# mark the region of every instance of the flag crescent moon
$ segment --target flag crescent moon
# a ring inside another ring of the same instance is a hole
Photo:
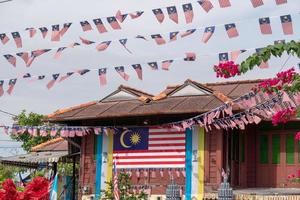
[[[125,130],[124,133],[123,131],[120,137],[120,144],[125,148],[130,148],[131,146],[126,145],[124,141],[124,137],[126,133],[131,132],[129,130]]]

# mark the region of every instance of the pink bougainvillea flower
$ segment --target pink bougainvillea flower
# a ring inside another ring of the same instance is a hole
[[[241,73],[239,69],[239,65],[234,63],[233,61],[224,61],[226,62],[222,62],[217,65],[214,66],[214,71],[216,72],[216,76],[218,77],[222,77],[227,78],[233,77],[237,75],[240,75]]]
[[[279,111],[273,115],[272,119],[272,123],[275,127],[276,126],[281,123],[285,123],[290,120],[290,119],[296,115],[296,109],[294,108],[289,108]]]
[[[296,141],[300,141],[300,131],[296,133],[295,138]]]

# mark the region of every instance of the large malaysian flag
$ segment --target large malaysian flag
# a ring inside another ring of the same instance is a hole
[[[185,164],[185,132],[176,130],[177,129],[165,128],[152,127],[146,128],[144,127],[142,128],[118,129],[114,135],[113,154],[113,160],[115,160],[117,168],[184,168]]]

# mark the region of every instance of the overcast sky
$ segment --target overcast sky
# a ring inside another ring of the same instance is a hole
[[[275,0],[264,0],[265,5],[254,9],[249,0],[231,0],[232,7],[226,8],[220,8],[217,0],[212,0],[214,9],[207,13],[194,1],[157,0],[153,1],[129,0],[87,0],[83,1],[61,0],[14,0],[10,2],[0,4],[0,22],[1,32],[9,33],[15,31],[19,31],[23,40],[23,49],[17,49],[12,39],[6,46],[0,45],[0,55],[34,50],[41,48],[55,48],[68,45],[72,42],[79,41],[79,36],[98,42],[128,38],[128,48],[134,53],[130,54],[115,40],[105,52],[97,52],[93,46],[68,49],[63,52],[61,59],[57,60],[53,59],[54,50],[37,58],[29,69],[21,59],[17,57],[17,67],[13,68],[4,58],[0,56],[0,79],[13,78],[22,73],[28,72],[35,75],[61,73],[76,69],[87,68],[91,69],[107,67],[108,71],[107,77],[108,85],[100,88],[96,70],[83,76],[75,75],[69,79],[53,87],[50,91],[45,88],[49,79],[32,83],[19,79],[11,96],[5,94],[1,99],[0,109],[17,114],[23,109],[42,114],[49,114],[60,108],[67,107],[93,100],[98,100],[112,92],[121,84],[128,85],[155,94],[164,89],[167,85],[180,83],[189,78],[202,83],[208,82],[225,81],[215,77],[212,66],[218,62],[218,53],[242,49],[258,48],[271,44],[275,40],[299,40],[300,26],[300,5],[299,0],[288,0],[288,4],[276,6]],[[168,32],[172,31],[203,27],[217,25],[215,33],[207,45],[201,42],[203,30],[197,30],[193,35],[165,45],[157,46],[151,39],[147,42],[142,40],[132,39],[138,34],[147,36],[157,33],[162,33],[164,37],[168,37]],[[125,13],[141,10],[146,12],[139,18],[132,21],[129,17],[121,25],[123,30],[113,30],[107,25],[109,32],[100,35],[92,23],[92,19],[102,17],[114,16],[118,10]],[[169,71],[153,71],[143,64],[144,78],[143,82],[138,79],[134,70],[127,65],[181,57],[186,53],[191,51],[198,54],[197,60],[192,62],[177,61],[172,64]],[[30,39],[24,29],[30,27],[41,27],[46,26],[49,30],[52,24],[62,24],[66,22],[73,22],[72,26],[59,42],[50,42],[50,32],[46,39],[42,39],[39,31],[34,38]],[[261,70],[257,69],[239,77],[228,80],[265,78],[274,76],[281,68],[287,57],[285,54],[282,58],[272,58],[269,69]],[[165,20],[162,24],[158,23],[151,10],[155,8],[165,7],[176,5],[179,15],[179,24],[175,24],[165,16]],[[294,29],[294,34],[289,36],[283,35],[279,15],[292,14]],[[273,35],[261,35],[258,24],[258,18],[272,16],[271,22]],[[194,17],[193,23],[187,25],[181,8],[183,3],[193,3]],[[223,24],[235,22],[240,36],[232,40],[227,37]],[[123,65],[131,78],[126,82],[115,72],[113,67]],[[3,141],[10,138],[0,131],[0,147],[8,147],[17,146],[20,144]],[[79,24],[83,20],[89,20],[95,30],[83,33]],[[298,65],[300,59],[291,57],[283,69]],[[6,156],[19,152],[14,149],[0,149],[0,156]],[[0,113],[0,122],[10,125],[11,121],[10,116]],[[250,50],[239,57],[238,63],[254,52]]]

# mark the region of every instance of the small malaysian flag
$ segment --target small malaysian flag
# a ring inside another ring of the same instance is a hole
[[[55,25],[52,25],[52,28],[51,41],[60,41],[60,35],[59,24]]]
[[[10,40],[5,33],[1,33],[0,35],[0,39],[3,45],[4,45]]]
[[[252,5],[254,8],[264,5],[263,0],[251,0]]]
[[[75,73],[73,72],[67,72],[65,75],[61,76],[59,80],[58,81],[59,83],[67,79],[73,75]]]
[[[65,23],[64,22],[63,27],[60,31],[60,36],[62,37],[68,30],[72,24],[73,23]]]
[[[215,26],[209,26],[211,27],[206,27],[203,34],[202,38],[202,42],[205,43],[207,43],[211,37],[214,33],[215,30]]]
[[[117,171],[116,162],[115,160],[113,166],[114,172],[114,176],[113,180],[114,190],[113,189],[114,200],[120,200],[119,192],[118,183],[118,176]]]
[[[157,62],[148,62],[148,64],[151,68],[153,70],[158,70],[158,66]]]
[[[73,48],[76,46],[80,46],[80,44],[76,42],[74,42],[70,44],[66,47]]]
[[[211,4],[210,0],[199,0],[198,2],[203,9],[207,12],[209,12],[213,7],[212,2]]]
[[[231,24],[225,24],[225,29],[229,38],[233,38],[239,36],[237,29],[236,30],[236,25],[233,23],[229,23]]]
[[[155,34],[150,36],[152,37],[150,38],[154,39],[157,45],[162,45],[166,43],[166,42],[160,34]]]
[[[223,63],[229,60],[228,55],[228,53],[224,52],[226,53],[219,53],[219,62],[222,63]]]
[[[287,0],[275,0],[276,4],[278,5],[287,3]]]
[[[219,0],[219,4],[221,8],[230,7],[231,5],[230,0]]]
[[[127,43],[127,39],[126,38],[124,39],[120,39],[119,41],[122,46],[130,53],[132,54],[132,52],[128,49],[126,45]]]
[[[84,39],[86,38],[79,37],[82,43],[88,45],[94,44],[95,42],[90,40]]]
[[[101,19],[99,18],[95,19],[93,19],[93,21],[94,23],[97,28],[98,32],[101,33],[107,32],[107,30],[104,25]]]
[[[164,70],[168,71],[171,64],[172,64],[173,60],[164,60],[166,61],[162,61],[162,70]]]
[[[34,37],[37,31],[35,28],[26,28],[25,30],[29,31],[29,36],[30,38]]]
[[[99,43],[96,47],[97,51],[103,51],[107,49],[111,43],[111,41],[106,41]]]
[[[158,8],[157,9],[153,9],[152,11],[156,18],[159,23],[162,23],[164,20],[164,14],[162,10],[163,9]]]
[[[12,35],[15,42],[17,48],[22,48],[22,40],[20,35],[19,32],[12,32]]]
[[[245,50],[235,50],[237,51],[232,51],[231,54],[231,59],[232,61],[236,61],[240,54],[244,53],[245,52],[247,51]]]
[[[3,96],[4,92],[3,86],[4,84],[4,80],[0,80],[0,97]]]
[[[29,59],[29,53],[27,52],[19,52],[21,53],[17,53],[16,55],[22,58],[22,59],[25,63],[26,65]]]
[[[81,21],[80,24],[82,28],[82,29],[84,32],[92,30],[92,28],[89,22],[85,20],[86,21]]]
[[[107,17],[107,21],[114,30],[121,29],[121,28],[118,22],[115,17]]]
[[[135,19],[141,16],[144,12],[145,11],[137,11],[135,12],[129,13],[129,14],[131,18],[131,19]]]
[[[31,76],[31,74],[30,73],[26,73],[21,77],[25,79],[27,78],[30,78]]]
[[[76,70],[76,72],[80,75],[84,75],[89,72],[91,71],[88,69],[83,69],[81,70]]]
[[[186,54],[186,58],[185,56],[184,61],[195,61],[196,59],[196,54],[193,52],[188,52],[184,54]]]
[[[17,80],[16,78],[14,79],[10,79],[8,85],[7,93],[10,95],[11,95],[16,84]]]
[[[48,28],[46,27],[43,27],[39,28],[39,29],[41,33],[43,38],[45,38],[46,37],[48,32]]]
[[[259,22],[260,28],[262,34],[272,34],[272,31],[270,23],[270,18],[268,17],[264,17],[266,18],[259,18]]]
[[[125,20],[128,14],[122,14],[120,10],[118,10],[115,17],[116,17],[117,20],[121,23]]]
[[[283,31],[284,34],[287,35],[293,34],[293,27],[291,15],[285,15],[280,17]]]
[[[31,66],[31,65],[36,57],[37,57],[51,50],[52,49],[39,49],[37,50],[31,51],[31,55],[26,64],[27,67]]]
[[[106,68],[101,68],[97,70],[99,71],[98,72],[99,78],[100,86],[103,86],[107,84],[106,76],[107,70]]]
[[[8,62],[13,66],[16,67],[16,57],[10,54],[5,54],[7,55],[3,55]]]
[[[119,67],[115,67],[116,72],[125,80],[128,81],[129,80],[129,76],[125,71],[125,70],[124,66],[117,66]]]
[[[133,68],[136,72],[139,79],[142,80],[143,78],[142,66],[139,64],[133,64],[132,66]]]
[[[48,90],[52,88],[57,80],[60,74],[59,73],[57,74],[52,74],[52,79],[48,82],[46,86]]]
[[[139,35],[138,34],[135,38],[140,39],[144,39],[142,40],[148,41],[145,36]]]
[[[197,30],[195,29],[190,29],[188,30],[187,30],[182,33],[181,34],[181,38],[183,38],[192,34]]]
[[[261,61],[260,66],[259,64],[259,68],[264,69],[269,68],[269,66],[268,62]],[[264,49],[262,48],[257,48],[256,51],[257,54],[261,54],[259,53]]]
[[[275,40],[274,42],[275,46],[277,44],[285,44],[285,40]]]
[[[66,49],[68,47],[60,47],[60,49],[59,47],[53,57],[55,59],[60,59],[62,54],[62,51]]]
[[[170,38],[170,43],[172,41],[176,41],[177,40],[177,36],[179,32],[177,31],[175,32],[170,32],[169,36]]]
[[[194,15],[193,10],[192,4],[190,3],[186,3],[188,4],[184,4],[182,5],[186,21],[186,23],[192,23]]]
[[[167,12],[169,16],[169,18],[173,21],[178,24],[178,15],[177,10],[175,6],[169,6],[171,7],[167,7]]]

